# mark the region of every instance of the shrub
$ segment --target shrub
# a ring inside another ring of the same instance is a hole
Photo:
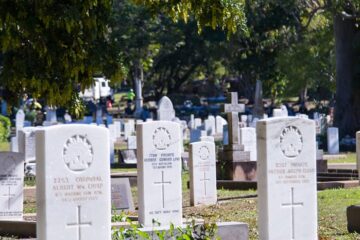
[[[10,119],[2,115],[0,115],[0,142],[7,141],[7,140],[10,135],[10,130],[11,124]]]

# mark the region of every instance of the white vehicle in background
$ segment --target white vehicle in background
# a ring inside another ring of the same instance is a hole
[[[94,80],[94,85],[91,87],[87,89],[86,88],[84,92],[80,92],[80,97],[84,99],[85,100],[96,100],[105,99],[108,97],[112,97],[113,93],[112,89],[109,86],[109,80],[103,77],[95,77]]]

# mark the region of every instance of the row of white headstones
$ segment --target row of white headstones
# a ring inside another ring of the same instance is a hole
[[[107,161],[109,157],[109,130],[100,127],[85,125],[60,125],[39,129],[36,133],[36,153],[37,235],[38,239],[56,239],[61,236],[65,239],[111,239],[110,167]],[[259,121],[257,125],[258,175],[258,219],[260,239],[317,239],[317,212],[315,144],[315,124],[312,120],[297,118],[273,118]],[[138,181],[138,206],[139,222],[145,226],[153,226],[154,219],[164,226],[171,224],[182,225],[181,136],[180,124],[167,121],[155,121],[141,124],[137,127]],[[215,147],[213,142],[203,141],[191,144],[191,198],[193,204],[212,204],[216,201]],[[23,172],[20,153],[13,153],[1,164],[3,169],[16,169],[15,174],[6,175],[1,183],[1,209],[9,209],[1,215],[22,216],[22,187],[19,191],[13,188],[22,186]],[[21,204],[17,212],[10,210],[15,203]]]

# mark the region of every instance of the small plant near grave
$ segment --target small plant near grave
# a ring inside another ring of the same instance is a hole
[[[168,231],[162,230],[154,230],[151,234],[141,231],[141,225],[137,224],[127,217],[122,213],[119,215],[114,215],[111,221],[119,220],[123,222],[127,222],[130,226],[128,228],[122,227],[113,231],[112,240],[138,239],[150,240],[152,239],[167,240],[165,239],[180,240],[208,240],[221,239],[216,236],[217,232],[217,225],[214,223],[205,223],[201,225],[197,225],[194,220],[184,228],[176,227],[172,224],[170,226]],[[154,220],[153,222],[154,227],[159,227],[160,223]]]

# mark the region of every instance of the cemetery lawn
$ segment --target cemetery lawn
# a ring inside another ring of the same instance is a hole
[[[0,151],[9,151],[10,147],[10,146],[9,142],[0,142]]]
[[[249,223],[249,228],[250,240],[254,240],[258,239],[257,222],[257,194],[255,190],[242,191],[238,190],[230,190],[218,189],[218,204],[207,207],[190,207],[190,193],[186,183],[189,181],[189,174],[185,172],[182,176],[183,190],[183,210],[184,216],[188,219],[194,218],[198,219],[200,218],[210,222],[219,221],[237,221]],[[350,234],[347,232],[346,209],[349,205],[360,204],[360,187],[349,189],[335,189],[322,191],[318,192],[318,224],[319,240],[353,240],[360,239],[360,234]],[[37,210],[35,202],[24,202],[24,213],[33,213]],[[135,207],[137,205],[137,188],[133,186],[132,190]],[[133,212],[128,215],[133,215]]]
[[[257,202],[256,191],[252,190],[247,191],[227,190],[218,190],[218,205],[207,207],[189,207],[189,191],[184,183],[183,188],[183,193],[184,215],[188,218],[202,218],[211,221],[239,221],[249,223],[249,232],[251,240],[259,239],[257,228]],[[356,204],[360,204],[360,187],[356,188],[350,189],[335,189],[322,191],[318,192],[318,224],[319,240],[353,240],[360,239],[360,234],[349,234],[347,231],[346,208],[351,205]],[[188,174],[183,174],[183,183],[188,181]]]

